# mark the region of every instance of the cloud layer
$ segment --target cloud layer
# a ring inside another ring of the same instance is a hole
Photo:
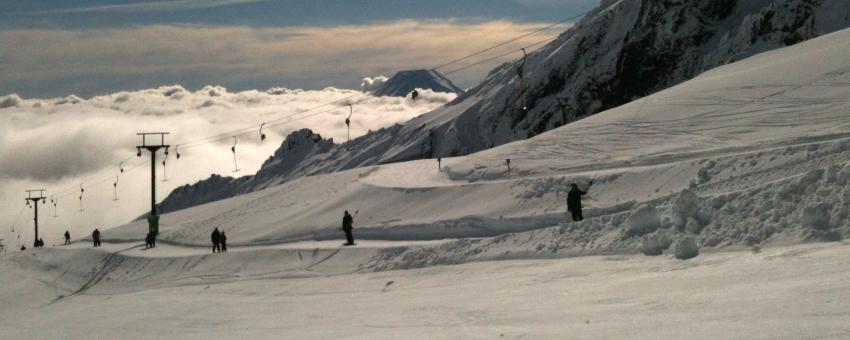
[[[378,89],[382,87],[389,79],[388,77],[381,75],[382,76],[370,77],[366,77],[362,79],[360,87],[362,91],[366,92],[370,92]],[[1,101],[0,105],[3,105]]]
[[[107,13],[136,13],[181,11],[229,6],[264,1],[268,0],[172,0],[168,1],[156,1],[109,5],[90,6],[84,7],[77,7],[48,11],[37,12],[33,14],[55,14],[78,13],[100,12]]]
[[[72,93],[84,96],[112,92],[116,89],[141,89],[176,83],[195,88],[208,84],[220,84],[237,89],[265,88],[284,83],[291,87],[322,88],[329,86],[355,87],[364,76],[379,74],[391,75],[400,70],[426,68],[493,45],[547,25],[503,21],[471,22],[402,20],[361,25],[322,27],[283,27],[259,28],[236,26],[175,26],[165,25],[143,26],[125,29],[98,29],[81,31],[30,29],[0,31],[0,46],[16,46],[0,50],[0,93],[16,93],[26,96],[58,96]],[[514,54],[451,76],[462,88],[483,77],[494,65],[519,56]],[[558,28],[521,39],[504,50],[514,49],[559,34],[565,27]]]
[[[170,131],[167,142],[172,146],[165,170],[169,181],[159,183],[158,195],[160,200],[174,187],[203,179],[214,173],[237,176],[254,173],[266,158],[270,156],[289,132],[306,127],[338,142],[346,140],[345,118],[349,113],[348,102],[354,105],[350,134],[355,137],[376,129],[404,121],[444,104],[455,98],[455,94],[437,93],[425,90],[418,101],[397,97],[374,97],[357,91],[332,88],[310,91],[277,87],[264,91],[231,92],[221,86],[207,86],[194,92],[177,85],[129,92],[119,92],[87,99],[71,96],[48,99],[26,99],[16,95],[0,96],[0,195],[0,238],[16,238],[6,234],[23,204],[22,193],[27,188],[48,188],[48,195],[59,195],[58,219],[44,219],[46,231],[56,227],[71,228],[78,234],[93,225],[107,226],[125,222],[145,211],[148,200],[150,162],[146,152],[143,158],[135,157],[138,131]],[[237,135],[237,161],[242,171],[233,174],[232,135],[226,132],[242,129]],[[120,202],[112,202],[114,177],[119,175]],[[257,127],[263,122],[278,122],[263,129],[268,138],[261,143]],[[184,143],[222,134],[220,139],[189,146]],[[32,211],[17,222],[29,232]],[[80,213],[79,185],[86,181],[82,207],[87,211]],[[163,179],[162,165],[157,163],[158,178]],[[126,172],[120,175],[119,164],[123,159]],[[53,212],[51,206],[46,213],[42,211],[43,217]],[[180,161],[175,159],[176,151],[181,153]],[[322,106],[337,99],[339,103]],[[181,142],[185,146],[174,150]]]

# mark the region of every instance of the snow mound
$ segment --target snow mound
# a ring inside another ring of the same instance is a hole
[[[657,234],[648,235],[644,235],[641,239],[640,244],[640,251],[645,255],[651,256],[655,256],[662,255],[664,251],[668,249],[672,245],[672,240],[664,234],[657,233]]]
[[[699,248],[695,239],[691,237],[684,237],[678,240],[677,240],[674,246],[674,254],[675,258],[683,260],[693,258],[699,255]]]
[[[645,204],[638,207],[628,218],[626,222],[627,227],[625,232],[628,237],[640,236],[656,231],[661,225],[661,220],[657,210],[654,206]]]
[[[672,224],[680,231],[686,231],[691,233],[698,234],[701,228],[701,224],[698,220],[700,211],[700,201],[698,196],[692,191],[688,189],[681,191],[673,203],[672,210]]]
[[[830,210],[828,205],[824,203],[818,203],[816,204],[812,204],[805,206],[802,210],[800,219],[803,226],[818,230],[825,230],[829,229],[830,219]]]

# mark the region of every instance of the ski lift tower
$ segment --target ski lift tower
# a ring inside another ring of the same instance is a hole
[[[38,189],[36,190],[26,190],[28,198],[25,198],[27,205],[30,205],[30,201],[34,207],[34,248],[38,243],[39,238],[38,233],[38,205],[39,201],[46,202],[47,198],[43,196],[45,189]]]
[[[170,145],[165,144],[165,136],[171,133],[168,132],[152,132],[148,133],[137,133],[138,136],[141,136],[141,145],[137,145],[137,157],[142,157],[142,149],[145,149],[149,151],[151,155],[151,209],[147,219],[149,224],[149,231],[155,235],[158,235],[159,218],[156,207],[156,152],[160,149],[164,148],[167,156]],[[161,141],[156,142],[156,138]]]

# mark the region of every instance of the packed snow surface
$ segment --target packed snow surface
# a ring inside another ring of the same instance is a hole
[[[236,252],[218,255],[144,257],[148,252],[171,253],[171,248],[145,252],[136,247],[118,253],[79,249],[46,249],[5,255],[0,263],[0,337],[9,339],[70,338],[122,338],[229,339],[264,338],[297,339],[411,339],[415,338],[456,339],[845,339],[850,336],[848,283],[850,279],[850,245],[843,243],[770,248],[755,255],[748,251],[707,254],[684,262],[666,257],[624,256],[596,256],[559,260],[520,260],[484,262],[401,271],[373,272],[367,268],[352,274],[371,249],[344,248],[336,253],[324,250]]]

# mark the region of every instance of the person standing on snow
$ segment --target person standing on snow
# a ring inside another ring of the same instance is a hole
[[[221,231],[220,235],[221,245],[221,252],[226,252],[227,250],[227,242],[226,244],[227,239],[226,235],[224,231]]]
[[[345,233],[347,242],[343,245],[348,246],[355,245],[352,231],[353,229],[353,217],[346,209],[342,222],[342,228]],[[357,213],[355,211],[355,216]]]
[[[94,247],[100,247],[101,243],[100,238],[101,234],[99,230],[99,229],[96,228],[93,232],[92,234],[93,244]]]
[[[217,227],[215,228],[213,232],[211,234],[211,240],[213,244],[213,246],[212,253],[221,252],[221,234]]]
[[[70,239],[70,235],[69,231],[66,230],[65,234],[64,232],[64,238],[65,240],[64,245],[69,245],[71,244]]]
[[[581,200],[583,195],[587,194],[587,192],[583,191],[578,188],[577,184],[571,182],[571,188],[567,195],[567,207],[572,216],[573,221],[583,221],[582,208],[582,204]],[[590,181],[588,188],[594,182]]]

